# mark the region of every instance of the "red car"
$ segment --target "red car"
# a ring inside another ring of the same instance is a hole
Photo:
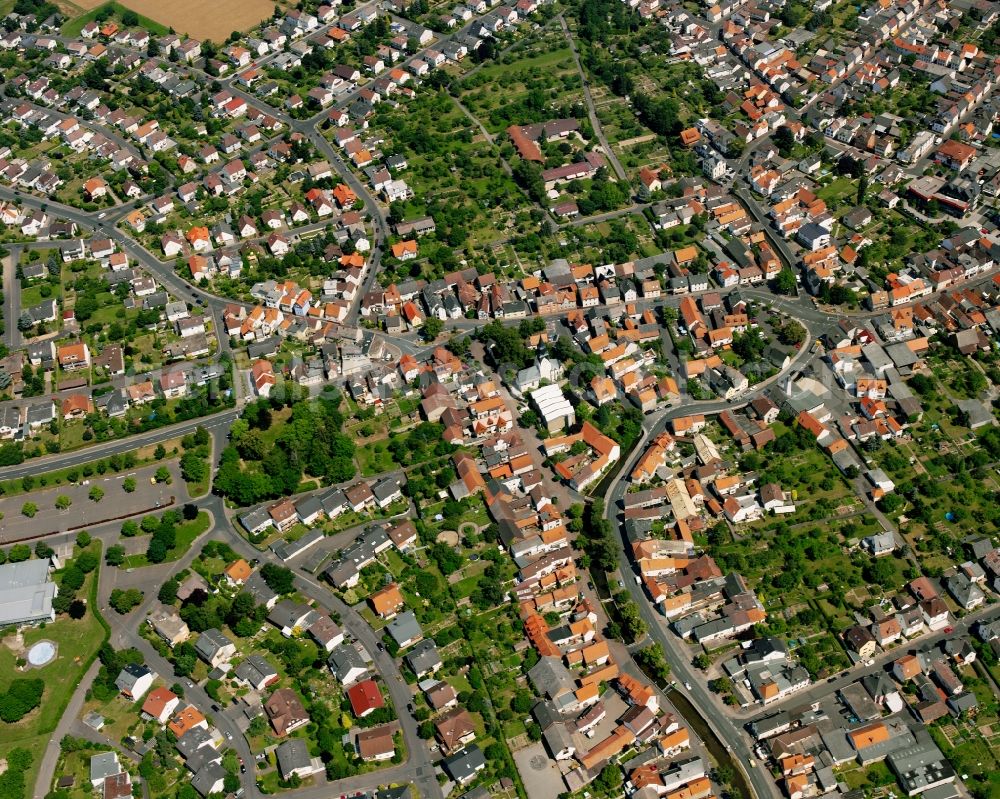
[[[954,631],[953,627],[949,626],[943,629],[945,634],[950,634]]]

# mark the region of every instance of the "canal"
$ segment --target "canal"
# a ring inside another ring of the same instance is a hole
[[[701,739],[717,764],[730,766],[733,776],[733,782],[732,786],[742,799],[756,799],[746,779],[743,768],[726,749],[698,711],[694,707],[683,692],[673,688],[667,694],[667,698]]]

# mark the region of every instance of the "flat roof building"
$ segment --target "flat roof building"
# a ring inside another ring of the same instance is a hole
[[[558,385],[552,384],[536,389],[530,393],[531,400],[544,420],[546,426],[550,433],[559,431],[565,427],[572,427],[575,422],[575,410]]]
[[[45,621],[54,621],[56,615],[51,604],[58,591],[57,585],[50,580],[48,558],[0,565],[0,626],[28,624],[36,624]]]

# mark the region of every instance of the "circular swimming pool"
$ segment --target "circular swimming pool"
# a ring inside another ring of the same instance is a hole
[[[56,655],[56,649],[54,643],[50,641],[40,641],[31,647],[27,655],[27,659],[30,664],[37,667],[45,665],[51,661]]]

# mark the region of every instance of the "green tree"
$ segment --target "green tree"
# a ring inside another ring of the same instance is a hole
[[[22,505],[21,512],[22,515],[29,518],[33,518],[37,513],[38,509],[37,505],[33,502],[26,502]]]
[[[55,503],[55,507],[62,510],[68,509],[72,505],[72,501],[70,497],[66,495],[60,495],[56,497]]]
[[[91,487],[88,496],[91,501],[98,503],[102,500],[105,494],[104,490],[99,486],[96,485]]]
[[[437,317],[429,316],[424,322],[421,330],[421,334],[424,339],[429,342],[433,342],[444,329],[444,322]]]
[[[69,591],[75,591],[81,588],[85,580],[85,574],[74,564],[72,564],[62,571],[60,582],[60,587]]]
[[[286,595],[294,592],[294,574],[290,569],[270,563],[266,563],[261,569],[260,573],[262,578],[271,590],[280,595]]]
[[[780,342],[786,345],[798,345],[804,342],[806,335],[806,331],[802,324],[795,320],[789,320],[777,330],[777,335]]]
[[[609,764],[603,768],[593,783],[595,790],[605,794],[617,794],[623,783],[623,775],[619,766]]]
[[[134,588],[124,590],[120,589],[113,589],[109,598],[109,603],[116,612],[123,615],[128,613],[140,604],[143,598],[143,592]]]
[[[651,644],[635,653],[635,661],[659,684],[664,686],[670,678],[670,666],[663,654],[663,648],[658,644]]]
[[[198,482],[205,479],[208,474],[208,466],[204,459],[194,452],[187,452],[182,457],[180,462],[182,478],[187,482]]]
[[[124,491],[127,493],[132,493],[136,490],[137,486],[137,482],[135,478],[131,477],[127,477],[123,482],[122,486]]]
[[[796,282],[794,272],[790,269],[784,266],[778,273],[773,282],[773,289],[776,293],[784,295],[793,295],[796,291]]]
[[[82,548],[86,548],[90,545],[92,538],[90,534],[86,531],[80,531],[76,537],[76,543],[78,547]]]
[[[176,600],[180,585],[179,581],[175,578],[171,578],[164,583],[161,587],[158,594],[158,600],[164,604],[173,604]]]
[[[28,560],[31,555],[31,550],[29,546],[25,544],[17,544],[12,546],[8,554],[8,560],[12,563],[22,562]]]
[[[112,566],[120,566],[125,561],[125,548],[119,545],[113,545],[108,548],[105,555],[106,563]]]

